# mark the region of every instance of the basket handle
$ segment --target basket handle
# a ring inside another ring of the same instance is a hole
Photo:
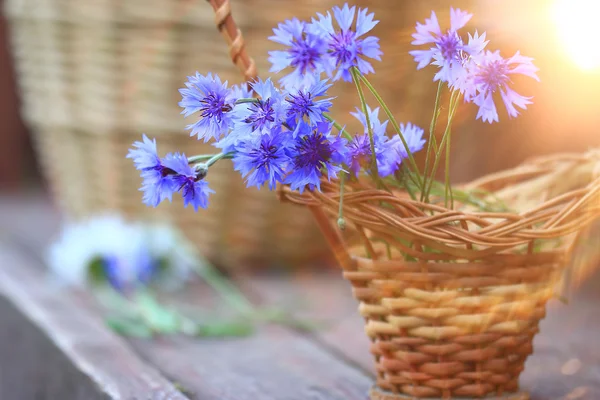
[[[246,81],[251,82],[257,78],[257,70],[254,60],[247,54],[244,41],[241,30],[238,27],[232,16],[231,8],[229,0],[207,0],[211,5],[215,13],[215,24],[227,42],[229,49],[229,54],[233,63],[237,66]]]

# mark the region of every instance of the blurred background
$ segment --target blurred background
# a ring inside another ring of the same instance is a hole
[[[204,253],[219,263],[267,262],[276,264],[325,257],[327,252],[307,212],[279,204],[275,194],[245,189],[240,179],[225,162],[209,181],[217,192],[210,209],[196,213],[177,204],[163,204],[156,211],[142,206],[138,175],[125,155],[129,146],[144,133],[158,138],[159,152],[184,151],[189,154],[201,152],[204,145],[189,138],[177,102],[187,74],[216,72],[233,84],[242,80],[229,58],[227,46],[214,25],[214,13],[204,0],[1,0],[0,35],[0,194],[32,192],[48,194],[59,210],[68,217],[79,217],[111,208],[137,218],[161,218],[174,221],[199,245]],[[450,4],[475,14],[464,31],[487,31],[490,50],[499,49],[506,58],[518,51],[535,59],[541,83],[526,78],[514,81],[516,92],[533,97],[533,104],[516,119],[511,119],[500,109],[500,123],[490,125],[475,120],[476,108],[472,105],[461,106],[453,132],[452,178],[459,183],[517,164],[530,157],[554,152],[581,151],[600,145],[600,56],[595,18],[600,11],[599,0],[467,0],[456,0]],[[355,0],[353,4],[369,7],[380,21],[373,33],[382,39],[383,62],[374,64],[376,72],[370,79],[393,108],[398,120],[429,127],[436,87],[431,68],[419,71],[408,53],[416,22],[422,22],[435,10],[443,30],[449,26],[449,2],[432,0]],[[231,0],[233,15],[243,31],[249,53],[256,60],[261,76],[268,75],[267,51],[278,47],[267,39],[276,23],[292,17],[306,18],[342,3],[328,0]],[[358,103],[353,85],[341,82],[334,90],[338,97],[333,114],[352,129],[355,125],[345,116]]]

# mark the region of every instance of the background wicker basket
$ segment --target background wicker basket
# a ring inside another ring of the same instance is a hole
[[[449,210],[439,204],[427,204],[412,200],[406,195],[396,195],[360,182],[347,182],[344,199],[344,216],[350,228],[359,232],[357,244],[345,239],[335,224],[338,211],[339,187],[336,182],[322,184],[323,192],[306,192],[302,195],[283,187],[281,193],[283,199],[307,206],[313,211],[360,303],[359,312],[364,317],[377,372],[376,386],[371,393],[371,400],[416,398],[439,399],[486,398],[510,400],[528,399],[527,395],[519,392],[518,380],[527,358],[533,351],[532,342],[545,312],[546,301],[554,295],[564,269],[569,263],[573,246],[578,233],[600,216],[600,150],[581,154],[569,154],[540,158],[513,169],[482,178],[467,187],[488,190],[511,207],[511,211],[481,211],[465,205]]]
[[[24,118],[32,130],[40,162],[52,193],[69,217],[79,217],[110,209],[124,212],[132,217],[174,220],[209,258],[221,264],[237,264],[250,261],[276,263],[304,262],[328,252],[312,219],[305,210],[281,204],[272,193],[245,188],[238,174],[226,162],[211,171],[210,183],[216,191],[210,208],[197,213],[183,209],[181,203],[162,204],[156,211],[141,204],[140,178],[125,155],[132,142],[140,139],[142,131],[158,139],[160,152],[183,151],[190,155],[214,150],[188,137],[178,104],[178,88],[182,87],[186,76],[198,71],[214,71],[232,83],[243,80],[227,57],[223,43],[214,27],[213,14],[205,2],[198,0],[91,0],[5,0],[5,13],[10,24],[13,50],[21,92]],[[292,15],[307,16],[330,6],[334,1],[305,2],[251,0],[232,2],[239,24],[251,40],[253,53],[262,55],[259,69],[268,70],[266,54],[274,45],[266,39],[277,22]],[[256,12],[268,8],[268,13]]]

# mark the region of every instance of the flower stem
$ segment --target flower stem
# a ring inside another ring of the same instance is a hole
[[[238,288],[227,279],[214,267],[208,263],[201,265],[198,263],[193,263],[193,267],[196,273],[209,285],[235,310],[242,315],[247,316],[253,316],[257,311],[256,309]]]
[[[423,182],[417,165],[413,155],[405,139],[395,118],[386,104],[382,98],[365,76],[361,74],[359,70],[355,67],[352,67],[352,71],[358,76],[373,95],[379,103],[388,117],[399,136],[407,152],[410,164],[414,171],[418,184],[419,189],[423,191]]]
[[[338,218],[337,222],[338,226],[341,230],[344,230],[346,225],[345,220],[343,216],[343,200],[344,196],[345,178],[345,172],[341,172],[340,181],[340,197],[339,201]]]
[[[235,104],[253,103],[256,103],[260,100],[257,98],[241,98],[236,100]]]
[[[229,152],[231,153],[220,153],[213,156],[206,162],[206,166],[209,167],[211,166],[221,159],[225,159],[232,158],[234,154],[235,153]]]
[[[351,71],[358,93],[362,109],[365,116],[369,139],[371,152],[371,171],[376,182],[379,182],[379,176],[376,155],[374,139],[372,128],[370,121],[368,110],[365,98],[364,93],[360,84],[360,71],[356,67],[352,67]]]
[[[432,118],[430,125],[429,135],[429,139],[427,145],[425,164],[423,176],[423,183],[426,184],[428,176],[429,160],[430,155],[432,148],[436,146],[435,131],[436,126],[437,122],[441,109],[439,105],[443,83],[440,79],[438,86],[435,101],[434,110]],[[421,201],[425,200],[424,199],[424,191],[421,192]],[[433,177],[430,178],[433,179]]]
[[[348,132],[327,113],[322,113],[323,117],[332,123],[333,123],[334,127],[340,131],[345,138],[351,141],[353,138]]]
[[[451,134],[450,130],[448,134],[448,139],[446,143],[446,154],[445,177],[445,207],[448,208],[448,199],[450,203],[450,209],[453,209],[454,205],[454,202],[452,190],[450,183],[450,152]]]
[[[188,163],[191,164],[196,163],[194,162],[200,161],[207,160],[215,156],[215,154],[205,154],[203,155],[197,155],[188,157]]]
[[[443,135],[439,146],[435,154],[433,166],[431,173],[431,178],[428,182],[427,186],[425,189],[425,193],[423,197],[425,202],[429,202],[429,196],[437,171],[442,151],[446,143],[449,139],[451,130],[451,126],[460,98],[460,93],[457,91],[453,91],[450,98],[450,102],[448,114],[448,119],[445,131]],[[448,177],[447,186],[449,183],[449,179]]]

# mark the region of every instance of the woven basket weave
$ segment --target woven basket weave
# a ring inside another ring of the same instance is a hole
[[[600,215],[600,150],[581,155],[562,155],[538,159],[513,169],[478,180],[468,187],[494,191],[496,197],[519,208],[513,212],[481,212],[462,207],[452,210],[440,206],[413,201],[409,197],[375,189],[363,183],[347,183],[344,199],[344,217],[361,238],[359,248],[345,240],[333,222],[338,218],[339,184],[322,182],[323,191],[301,194],[283,187],[280,194],[284,200],[309,207],[322,228],[360,303],[359,311],[366,321],[366,332],[372,342],[371,349],[376,361],[377,381],[371,393],[371,400],[416,398],[455,399],[469,398],[528,399],[528,395],[518,392],[518,379],[527,358],[533,351],[532,341],[545,314],[545,303],[552,297],[563,270],[569,264],[571,248],[578,233]],[[385,241],[391,245],[390,253],[381,243]]]

